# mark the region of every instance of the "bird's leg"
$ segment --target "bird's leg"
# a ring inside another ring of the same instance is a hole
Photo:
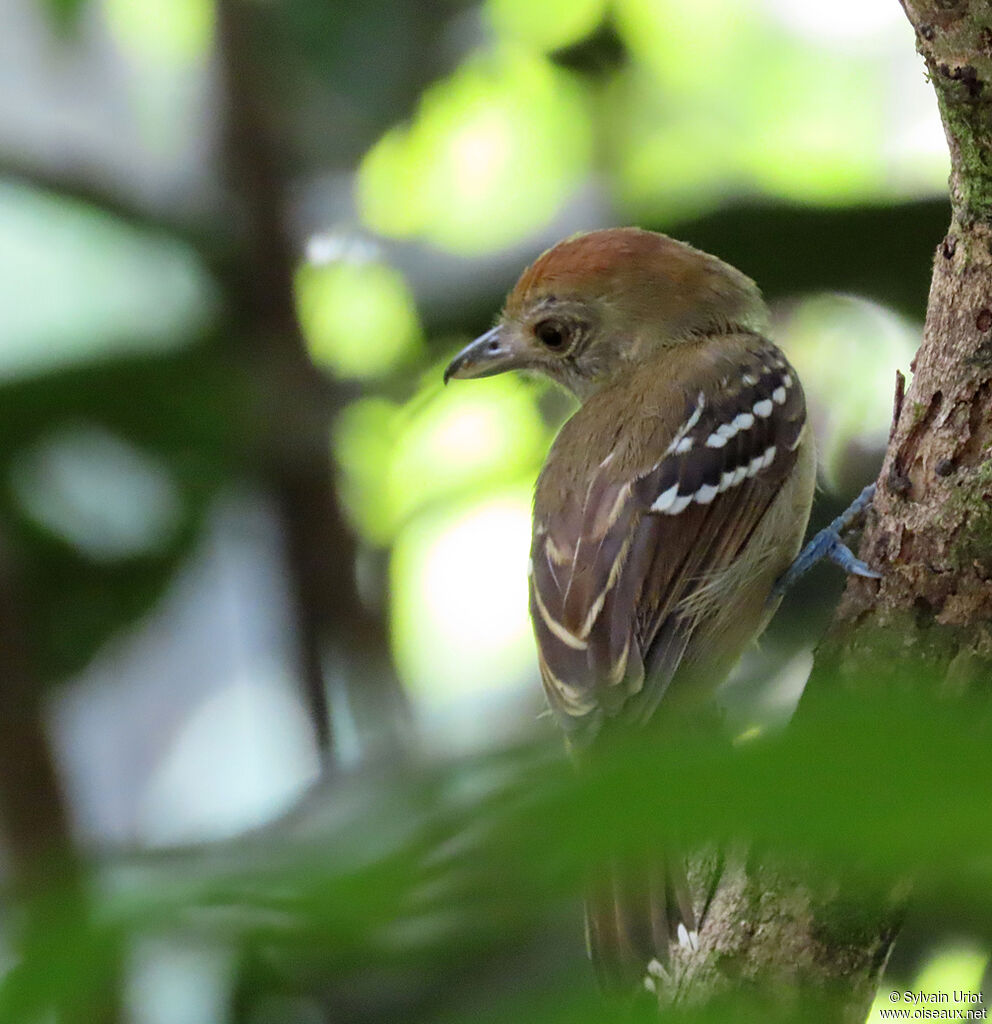
[[[838,565],[848,573],[869,578],[881,578],[881,574],[856,557],[841,539],[841,535],[862,516],[872,501],[876,488],[875,483],[866,486],[846,510],[812,538],[789,567],[776,582],[770,595],[772,599],[779,597],[821,559],[826,558]]]

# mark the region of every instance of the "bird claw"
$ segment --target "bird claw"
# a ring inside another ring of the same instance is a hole
[[[856,557],[850,549],[838,539],[836,543],[827,553],[826,557],[848,573],[866,578],[880,579],[882,574],[873,569],[860,559]]]
[[[774,585],[770,597],[774,599],[780,596],[818,562],[825,558],[833,562],[850,574],[876,579],[881,578],[881,574],[856,557],[841,539],[841,534],[863,515],[875,495],[876,485],[870,483],[846,509],[825,528],[816,534]]]

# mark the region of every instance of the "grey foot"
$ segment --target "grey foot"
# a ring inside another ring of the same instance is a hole
[[[818,562],[825,558],[840,566],[847,573],[869,578],[882,578],[880,574],[854,555],[841,539],[841,534],[851,526],[864,513],[874,497],[876,484],[869,484],[844,512],[811,539],[792,564],[775,583],[771,595],[772,599],[779,597]]]

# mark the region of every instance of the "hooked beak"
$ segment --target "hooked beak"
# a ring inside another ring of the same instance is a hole
[[[523,361],[519,353],[511,347],[505,330],[501,325],[497,325],[471,342],[455,356],[444,372],[444,384],[452,378],[468,379],[485,377],[521,366]]]

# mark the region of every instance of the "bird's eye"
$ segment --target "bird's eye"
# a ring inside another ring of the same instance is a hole
[[[553,320],[544,320],[537,323],[534,328],[535,337],[547,348],[554,351],[562,351],[567,347],[570,340],[569,331],[560,323]]]

